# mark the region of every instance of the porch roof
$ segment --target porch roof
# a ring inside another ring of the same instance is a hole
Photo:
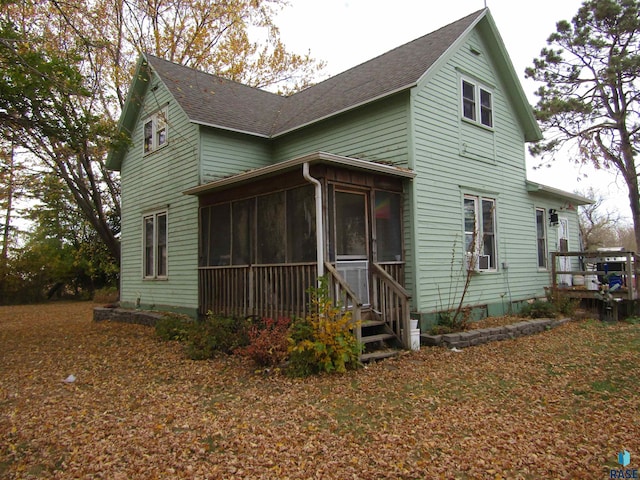
[[[353,170],[357,170],[389,176],[410,179],[414,178],[416,174],[413,170],[388,164],[377,163],[372,161],[337,155],[324,152],[317,152],[259,168],[243,172],[188,189],[182,194],[191,195],[200,195],[216,190],[233,187],[274,176],[297,169],[306,163],[313,164],[328,164]]]
[[[572,205],[578,205],[576,206],[594,204],[593,200],[583,196],[565,191],[535,182],[526,179],[526,187],[528,192],[558,198],[568,202]]]

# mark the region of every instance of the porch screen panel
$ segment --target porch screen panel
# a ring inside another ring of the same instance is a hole
[[[258,197],[257,202],[257,263],[262,264],[285,263],[286,243],[285,198],[285,192],[276,192],[276,193]]]
[[[374,209],[377,251],[377,260],[381,262],[398,261],[402,260],[401,224],[400,195],[395,193],[380,191],[375,191],[375,211]]]
[[[209,249],[208,247],[209,243],[210,229],[210,219],[211,207],[205,207],[200,209],[200,235],[199,254],[200,258],[199,263],[200,266],[210,266],[209,262],[208,253]]]
[[[251,263],[251,252],[252,210],[253,200],[245,200],[232,203],[232,265],[246,265]]]
[[[292,263],[301,262],[309,262],[316,260],[316,250],[315,195],[313,185],[287,190],[287,261]]]
[[[231,217],[230,204],[220,204],[211,207],[211,223],[212,227],[208,238],[209,249],[208,250],[209,266],[221,266],[230,264],[231,240]]]

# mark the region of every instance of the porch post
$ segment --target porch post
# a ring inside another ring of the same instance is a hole
[[[303,177],[315,186],[315,198],[316,220],[316,230],[317,270],[318,279],[324,275],[324,244],[322,206],[322,185],[317,179],[312,177],[309,172],[309,162],[303,162]]]

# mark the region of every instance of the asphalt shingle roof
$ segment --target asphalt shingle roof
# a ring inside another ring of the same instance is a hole
[[[147,55],[147,60],[191,120],[198,123],[269,137],[275,136],[413,86],[447,50],[485,11],[479,10],[459,20],[306,89],[289,97],[281,96]]]

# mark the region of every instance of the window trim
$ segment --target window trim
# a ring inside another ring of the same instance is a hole
[[[166,280],[169,274],[168,269],[169,259],[168,210],[159,210],[158,211],[146,212],[142,217],[142,275],[144,280]],[[148,260],[147,225],[147,219],[152,219],[152,224],[153,228],[152,233],[151,257],[152,272],[147,272]],[[163,216],[165,217],[164,242],[164,256],[159,255],[160,239],[158,235],[158,218]],[[165,271],[160,275],[158,271]]]
[[[142,123],[143,147],[143,155],[148,155],[164,147],[168,144],[168,105],[166,105],[146,117]],[[164,137],[160,137],[161,131],[164,131]],[[163,128],[159,128],[161,120],[163,124]],[[147,133],[147,126],[149,126],[149,136]],[[163,142],[160,142],[160,138],[162,138]]]
[[[463,199],[463,223],[464,243],[463,245],[466,268],[469,268],[469,262],[474,254],[467,251],[467,236],[470,234],[475,237],[475,258],[473,270],[477,272],[498,272],[498,255],[497,208],[497,199],[493,197],[469,194],[464,194]],[[489,258],[489,264],[488,268],[481,268],[480,257],[485,256],[484,249],[484,223],[483,210],[482,206],[484,202],[492,202],[492,207],[491,222],[493,231],[489,233],[492,237],[492,243],[493,259]],[[470,200],[474,202],[474,232],[466,231],[465,201]]]
[[[546,208],[537,207],[535,208],[536,226],[536,243],[537,265],[539,270],[544,271],[548,270],[548,234],[546,218]],[[540,256],[540,240],[543,240],[544,244],[544,250],[542,259]],[[539,223],[539,219],[541,219],[542,231],[542,237],[540,237]]]
[[[493,93],[492,89],[480,82],[473,80],[466,76],[461,76],[460,81],[460,110],[462,120],[469,122],[488,129],[493,130],[495,122]],[[471,101],[473,109],[473,119],[465,114],[465,106]],[[465,84],[472,87],[473,98],[465,97]],[[483,93],[489,95],[489,105],[483,105]],[[489,123],[483,122],[483,115],[487,110],[489,113]]]

